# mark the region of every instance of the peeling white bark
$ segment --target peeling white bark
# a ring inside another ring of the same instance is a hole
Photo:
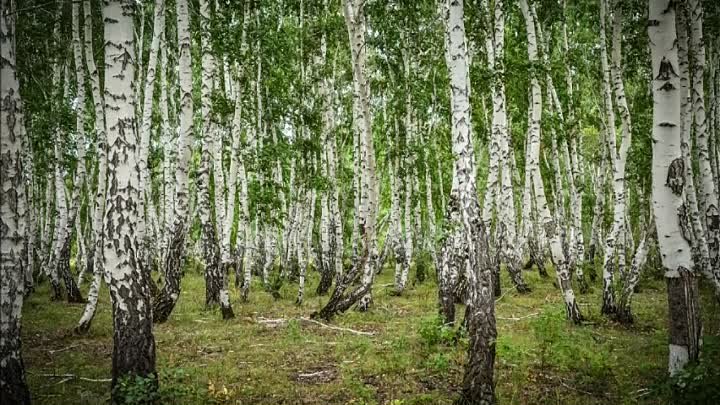
[[[528,163],[531,174],[537,211],[544,233],[549,240],[551,253],[555,267],[557,279],[565,302],[567,318],[577,323],[583,319],[574,295],[570,280],[570,276],[566,258],[562,246],[561,235],[557,230],[557,226],[550,212],[545,195],[543,181],[540,175],[539,161],[540,157],[540,124],[542,116],[542,98],[539,81],[536,74],[531,70],[531,91],[532,97],[530,123],[528,134],[529,151],[528,155],[530,159]],[[526,0],[520,0],[519,4],[525,20],[528,40],[528,53],[531,63],[538,63],[536,28],[536,21]]]
[[[0,50],[0,227],[0,297],[0,374],[3,379],[0,383],[0,397],[12,404],[30,405],[30,396],[26,382],[21,347],[21,321],[24,291],[24,252],[27,235],[25,219],[27,214],[27,209],[24,183],[23,146],[26,141],[23,109],[17,73],[15,35],[15,3],[8,0],[1,0],[0,5]]]
[[[108,174],[109,194],[106,206],[105,238],[104,247],[105,267],[109,274],[109,286],[113,307],[114,339],[112,385],[116,386],[121,378],[131,375],[143,377],[155,376],[155,344],[152,329],[152,318],[148,274],[139,267],[136,233],[138,217],[137,205],[139,185],[138,153],[132,142],[135,137],[136,125],[135,104],[133,93],[134,64],[123,63],[124,55],[134,59],[133,32],[134,3],[124,1],[105,1],[103,9],[105,48],[105,83],[106,117],[108,140]]]
[[[676,12],[674,3],[669,0],[650,0],[648,30],[650,42],[652,67],[653,117],[653,159],[652,163],[653,183],[653,210],[656,223],[661,259],[668,285],[670,323],[669,368],[671,376],[683,369],[687,362],[697,358],[700,339],[699,321],[697,317],[697,284],[693,285],[692,269],[694,265],[688,240],[683,235],[679,218],[680,210],[683,206],[682,196],[684,183],[683,163],[680,146],[680,110],[681,98],[676,27]]]

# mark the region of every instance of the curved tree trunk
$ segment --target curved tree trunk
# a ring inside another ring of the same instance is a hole
[[[185,240],[187,232],[186,223],[188,219],[189,208],[188,203],[188,172],[192,151],[192,119],[193,115],[192,84],[189,21],[187,0],[176,0],[179,55],[180,100],[181,100],[179,125],[178,156],[175,174],[175,204],[171,236],[169,240],[168,253],[165,259],[165,282],[159,296],[155,299],[153,316],[155,322],[161,323],[167,321],[179,298],[180,288],[181,270],[185,260]]]
[[[153,214],[152,199],[152,182],[149,165],[150,143],[152,124],[152,117],[155,85],[157,70],[158,55],[160,48],[161,38],[165,30],[165,0],[155,0],[153,32],[147,64],[147,72],[145,76],[142,111],[142,120],[140,124],[140,142],[138,156],[138,162],[140,173],[138,209],[139,214],[138,221],[139,259],[144,270],[150,275],[151,264],[156,251],[153,245],[151,227]],[[138,44],[138,49],[142,51],[142,44]],[[138,77],[142,77],[142,71],[140,71]],[[136,85],[139,94],[140,86]]]
[[[355,157],[357,165],[362,168],[359,172],[359,208],[356,214],[358,232],[357,237],[358,252],[350,272],[342,275],[342,280],[338,282],[328,303],[318,312],[311,316],[328,320],[339,312],[344,312],[357,302],[359,310],[366,310],[371,302],[371,292],[377,254],[376,221],[378,194],[375,166],[375,154],[371,130],[370,87],[366,64],[367,53],[365,37],[365,24],[364,3],[356,0],[344,0],[342,5],[348,32],[352,57],[354,92],[354,108],[353,121],[359,144],[358,152]],[[359,276],[361,281],[359,286],[346,295],[344,290]]]
[[[531,160],[528,163],[531,174],[537,209],[544,235],[549,239],[550,247],[555,268],[557,280],[565,302],[567,319],[579,324],[583,318],[573,292],[566,258],[562,245],[561,236],[557,231],[557,226],[548,208],[543,182],[540,173],[539,159],[540,151],[540,125],[542,114],[542,96],[538,79],[534,73],[531,78],[532,99],[529,135],[529,156]],[[526,0],[520,0],[520,6],[526,22],[528,41],[528,54],[531,62],[537,63],[537,41],[535,31],[536,22]]]

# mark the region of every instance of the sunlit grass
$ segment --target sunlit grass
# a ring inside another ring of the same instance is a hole
[[[165,403],[190,404],[220,403],[225,404],[451,404],[461,383],[466,341],[428,344],[419,332],[423,324],[431,326],[436,313],[437,293],[433,279],[410,287],[402,297],[391,296],[392,270],[385,270],[376,281],[372,311],[365,313],[351,311],[335,319],[334,325],[375,333],[368,337],[328,329],[300,320],[321,307],[327,297],[316,297],[317,274],[310,275],[303,306],[295,305],[296,285],[286,283],[281,290],[281,299],[276,300],[255,281],[249,302],[240,303],[238,293],[232,292],[236,319],[223,322],[218,311],[204,309],[204,281],[200,274],[187,274],[183,281],[181,298],[169,321],[154,328],[162,388],[169,392]],[[578,328],[565,321],[561,296],[552,283],[554,278],[542,279],[534,272],[524,273],[534,292],[518,296],[503,274],[503,294],[497,302],[498,329],[496,375],[498,399],[501,404],[554,404],[657,403],[665,400],[666,391],[659,388],[666,381],[667,341],[666,328],[667,304],[663,280],[644,280],[633,304],[637,323],[628,329],[599,316],[600,286],[595,285],[591,293],[577,297],[588,323]],[[97,316],[88,335],[82,337],[71,334],[84,306],[49,301],[48,285],[43,285],[26,301],[23,322],[24,354],[32,396],[37,404],[97,404],[109,401],[109,383],[49,377],[45,374],[67,374],[98,379],[109,378],[112,348],[112,326],[108,293],[103,288]],[[257,321],[261,318],[286,318],[289,322],[273,329]],[[298,375],[325,371],[328,381],[304,380]],[[706,333],[717,334],[718,316],[707,320]],[[716,304],[709,299],[704,302],[705,313],[718,312]]]

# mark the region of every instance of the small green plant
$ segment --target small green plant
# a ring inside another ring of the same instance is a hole
[[[548,358],[548,353],[557,351],[556,345],[561,341],[563,333],[563,329],[565,325],[564,316],[559,310],[553,310],[547,309],[538,317],[531,322],[531,327],[534,335],[537,342],[540,356],[541,369],[545,368]]]
[[[118,404],[125,405],[136,405],[155,404],[160,398],[160,394],[158,390],[158,381],[155,375],[146,377],[135,375],[122,377],[114,388],[113,396]]]
[[[455,342],[457,337],[454,329],[444,324],[439,316],[435,316],[421,321],[418,333],[419,333],[421,340],[426,346],[430,347],[438,345],[438,344],[449,345]]]
[[[429,369],[437,373],[444,374],[450,369],[450,360],[446,354],[442,353],[433,353],[425,362],[425,366]]]
[[[120,405],[168,405],[183,404],[193,399],[209,404],[217,403],[217,399],[210,395],[207,389],[197,387],[193,382],[192,376],[182,368],[169,368],[161,371],[158,377],[154,376],[145,377],[137,376],[130,376],[120,379],[114,391],[114,396]]]

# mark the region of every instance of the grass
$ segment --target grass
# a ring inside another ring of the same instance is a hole
[[[376,280],[372,310],[367,313],[349,312],[336,318],[333,325],[376,333],[367,337],[329,329],[300,320],[321,307],[327,297],[316,297],[317,274],[311,274],[303,307],[294,305],[296,286],[287,284],[281,289],[281,299],[275,300],[256,283],[248,303],[240,303],[235,290],[232,294],[236,319],[223,322],[218,310],[204,310],[204,284],[200,274],[187,274],[183,281],[181,298],[169,321],[154,328],[163,404],[227,404],[451,404],[461,384],[467,340],[456,341],[454,332],[439,327],[436,316],[436,287],[431,278],[421,285],[411,286],[403,297],[391,296],[392,272],[387,270]],[[502,404],[655,404],[668,401],[667,378],[667,301],[663,280],[644,280],[633,304],[637,323],[627,329],[599,315],[601,287],[578,298],[588,324],[578,327],[565,321],[561,297],[550,279],[542,279],[529,271],[525,275],[534,292],[519,296],[503,278],[504,294],[497,301],[498,328],[496,374],[498,402]],[[36,404],[103,404],[109,401],[109,383],[50,377],[46,374],[66,374],[99,379],[110,377],[112,345],[112,323],[107,289],[102,290],[99,311],[88,335],[80,337],[71,333],[84,307],[49,301],[50,294],[45,283],[26,301],[23,316],[23,351],[32,396]],[[718,308],[704,293],[706,347],[720,346]],[[288,318],[289,322],[277,327],[269,327],[257,321],[261,318]],[[720,350],[708,351],[716,364],[720,364]]]

